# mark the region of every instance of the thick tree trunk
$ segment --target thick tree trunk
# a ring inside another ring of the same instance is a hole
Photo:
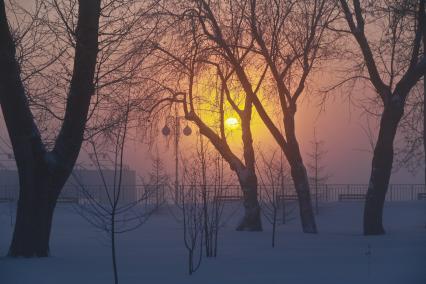
[[[244,173],[238,173],[238,176],[243,194],[244,215],[237,228],[238,231],[262,231],[262,227],[260,210],[260,206],[257,198],[258,194],[257,190],[258,186],[257,179],[256,175],[252,173],[248,173],[248,170],[243,170]]]
[[[304,165],[295,133],[295,126],[294,115],[296,111],[296,107],[295,106],[284,116],[284,124],[287,141],[285,154],[291,169],[291,174],[298,198],[300,218],[301,218],[302,229],[304,233],[317,233],[317,230],[314,213],[311,200],[310,188],[309,181],[306,169]]]
[[[241,123],[243,146],[243,152],[246,165],[245,170],[237,170],[238,178],[243,192],[245,213],[243,218],[237,228],[240,231],[262,231],[261,216],[260,211],[261,211],[258,199],[258,183],[255,168],[255,156],[253,146],[253,139],[251,129],[252,106],[252,102],[250,98],[246,98],[244,111],[241,117]]]
[[[20,189],[17,211],[16,222],[12,242],[9,251],[9,256],[40,257],[45,257],[49,255],[49,243],[53,214],[57,199],[62,185],[53,185],[50,170],[50,168],[43,156],[29,147],[27,149],[19,151],[14,149],[17,154],[16,159],[18,168]]]
[[[403,114],[403,105],[397,99],[393,103],[386,106],[382,114],[378,139],[374,151],[371,174],[365,203],[364,214],[364,235],[377,235],[385,233],[382,222],[383,210],[386,195],[391,174],[394,152],[393,145],[398,124]]]
[[[32,166],[22,170],[22,166],[20,167],[20,192],[17,209],[17,214],[13,237],[9,252],[9,256],[40,257],[45,257],[49,255],[49,242],[54,208],[56,204],[57,195],[56,197],[55,192],[49,184],[48,172],[46,166],[40,163],[27,161],[27,163]]]
[[[39,204],[40,200],[32,198],[20,198],[17,211],[17,215],[13,238],[8,255],[14,257],[18,256],[31,257],[45,257],[49,256],[49,244],[52,221],[53,216],[54,204],[53,202],[47,206],[34,206],[35,204]]]
[[[293,156],[290,162],[291,174],[294,184],[296,192],[298,198],[299,210],[303,232],[306,233],[317,233],[317,231],[314,213],[312,206],[310,190],[309,182],[306,169],[301,158],[300,153],[299,154],[295,148],[294,150],[290,149],[290,151],[296,154],[294,158]]]

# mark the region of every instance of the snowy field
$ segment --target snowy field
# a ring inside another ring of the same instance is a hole
[[[426,202],[395,202],[386,204],[385,213],[385,224],[388,234],[383,236],[365,237],[361,235],[361,221],[363,204],[359,202],[346,202],[322,204],[317,220],[320,232],[317,236],[301,234],[298,219],[278,227],[276,248],[270,248],[271,227],[264,221],[264,232],[257,233],[238,232],[234,230],[237,219],[231,219],[220,233],[218,257],[214,259],[204,259],[200,268],[192,277],[187,274],[187,255],[183,243],[181,226],[164,209],[155,215],[142,227],[135,231],[119,236],[118,243],[118,258],[120,283],[175,284],[197,283],[202,284],[252,283],[261,284],[286,283],[290,284],[305,283],[325,284],[372,283],[426,284]],[[0,284],[20,284],[113,283],[112,277],[110,251],[105,237],[74,212],[70,205],[59,205],[55,216],[51,240],[52,257],[40,259],[18,259],[0,258]],[[12,230],[8,213],[8,205],[3,203],[0,207],[0,254],[5,255],[10,241]],[[371,257],[366,253],[371,246]]]

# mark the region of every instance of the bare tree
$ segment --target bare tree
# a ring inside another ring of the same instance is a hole
[[[297,206],[288,188],[290,176],[288,166],[282,157],[282,153],[280,150],[280,159],[277,158],[277,152],[275,149],[269,156],[259,149],[260,159],[257,168],[260,177],[261,185],[261,201],[262,213],[265,218],[272,226],[272,247],[275,247],[276,239],[276,230],[279,225],[283,225],[294,219],[294,213]],[[288,203],[289,200],[292,203]]]
[[[11,246],[9,252],[9,256],[47,256],[49,252],[49,238],[53,213],[57,198],[75,163],[83,140],[83,134],[91,97],[94,89],[94,77],[98,48],[98,37],[100,6],[100,1],[79,1],[78,21],[75,30],[75,56],[64,119],[52,150],[48,150],[42,140],[39,130],[29,107],[26,91],[22,82],[20,67],[15,55],[15,43],[9,28],[4,1],[0,1],[0,96],[2,110],[15,156],[19,174],[20,190],[15,229]]]
[[[249,106],[255,107],[261,118],[282,149],[292,169],[292,175],[299,197],[301,218],[304,232],[315,233],[316,227],[310,198],[308,177],[301,156],[295,133],[295,121],[296,103],[303,91],[309,74],[320,59],[326,57],[331,43],[323,41],[326,28],[336,17],[336,5],[327,1],[265,1],[251,1],[245,0],[228,2],[199,0],[187,5],[180,18],[189,18],[189,38],[194,44],[189,48],[200,55],[203,61],[218,66],[218,73],[222,75],[222,83],[228,83],[230,79],[237,80]],[[280,131],[271,117],[271,113],[260,96],[259,91],[266,77],[272,84],[266,84],[271,90],[265,87],[268,93],[275,99],[273,103],[279,107],[284,124],[285,134]],[[188,118],[192,119],[193,112],[190,106],[191,95],[184,98],[189,101]],[[243,130],[243,137],[246,136],[245,143],[252,139],[248,132]],[[248,154],[250,147],[244,150],[246,162],[252,160]],[[187,66],[196,66],[197,71],[202,70],[199,64],[195,65],[197,59]],[[188,71],[189,82],[193,82],[194,74]],[[186,58],[194,57],[194,53],[185,52]],[[242,119],[242,129],[246,123]],[[231,167],[237,169],[242,167],[234,167],[231,162]],[[251,162],[246,165],[249,170]],[[214,146],[219,145],[212,140]],[[246,205],[250,204],[246,197]]]
[[[223,214],[224,207],[224,203],[221,197],[223,195],[225,188],[223,184],[224,177],[223,172],[223,160],[220,159],[219,155],[212,156],[213,152],[209,148],[209,144],[204,141],[203,136],[200,135],[197,147],[197,153],[198,163],[201,167],[201,195],[203,215],[204,245],[205,253],[206,257],[216,257],[218,250],[218,235],[221,225],[221,218]]]
[[[417,172],[419,167],[423,166],[424,174],[424,181],[426,185],[426,118],[425,114],[426,104],[426,76],[424,75],[422,84],[418,84],[413,88],[411,97],[407,98],[406,107],[409,111],[405,114],[401,123],[401,127],[403,135],[403,140],[405,144],[397,152],[400,156],[399,162],[402,166],[406,167],[413,173]],[[426,29],[422,28],[423,58],[426,58]],[[424,27],[425,23],[425,19],[423,18],[419,20],[420,25]]]
[[[138,196],[135,200],[123,200],[125,189],[123,184],[124,164],[124,156],[126,141],[128,130],[129,105],[122,108],[126,114],[125,119],[120,125],[110,132],[107,138],[112,149],[113,159],[113,178],[112,182],[106,178],[100,160],[95,140],[90,141],[93,150],[94,158],[102,182],[103,194],[106,198],[99,199],[79,181],[79,176],[73,175],[78,184],[79,189],[83,192],[84,202],[75,207],[79,214],[92,225],[106,234],[110,242],[114,281],[115,284],[119,284],[118,264],[117,259],[116,236],[136,229],[143,225],[151,215],[158,207],[157,202],[150,204],[147,202],[155,192],[147,188],[142,196]]]
[[[423,137],[424,129],[423,116],[424,118],[424,96],[422,88],[418,85],[414,87],[411,94],[407,99],[404,115],[400,123],[400,130],[401,138],[395,149],[395,160],[398,168],[403,167],[405,168],[414,175],[418,173],[420,169],[425,169],[424,141]]]
[[[165,201],[165,188],[169,185],[170,181],[170,177],[165,171],[164,165],[161,159],[157,147],[156,151],[156,155],[151,158],[152,162],[152,167],[148,179],[148,184],[145,186],[152,188],[155,193],[155,196],[157,205],[162,205]]]
[[[325,167],[323,163],[323,159],[327,152],[324,148],[324,141],[318,139],[316,134],[316,130],[314,128],[314,137],[312,141],[311,140],[312,147],[311,151],[308,155],[311,161],[308,163],[308,167],[311,174],[310,178],[311,182],[314,187],[315,209],[317,215],[319,213],[318,200],[319,196],[318,189],[321,184],[325,184],[329,178],[328,174],[324,173]]]
[[[189,158],[184,156],[181,160],[183,167],[183,183],[179,188],[179,199],[175,205],[178,209],[180,214],[175,215],[178,222],[182,224],[183,228],[184,243],[185,247],[188,252],[188,271],[190,275],[197,271],[201,264],[203,257],[216,257],[218,254],[218,248],[219,232],[224,223],[222,219],[224,215],[224,205],[223,195],[226,191],[226,186],[224,180],[223,160],[215,150],[211,149],[208,141],[204,141],[203,136],[198,133],[196,152]]]
[[[257,197],[257,180],[254,163],[255,159],[251,123],[253,115],[253,104],[250,97],[240,95],[241,87],[232,68],[227,62],[222,60],[217,56],[217,52],[207,40],[195,11],[191,10],[192,3],[187,3],[190,10],[182,8],[183,12],[180,14],[167,5],[171,9],[165,12],[174,22],[172,35],[179,34],[178,40],[171,35],[172,42],[157,46],[160,57],[166,57],[165,62],[168,66],[173,78],[166,87],[167,91],[172,93],[175,103],[179,103],[186,119],[194,123],[198,128],[201,134],[207,138],[233,170],[237,176],[243,193],[245,213],[236,230],[258,231],[262,230],[259,205]],[[229,140],[231,130],[226,125],[226,120],[234,115],[241,126],[236,130],[241,132],[241,139],[243,148],[241,157]],[[254,92],[259,90],[262,79],[257,82],[257,88]],[[210,76],[211,80],[207,80]]]
[[[284,129],[284,136],[280,131],[266,111],[263,105],[255,100],[255,105],[265,124],[283,151],[289,163],[292,176],[298,197],[303,230],[307,233],[316,233],[316,226],[311,203],[309,182],[306,170],[301,155],[295,131],[295,116],[297,109],[297,101],[304,92],[309,76],[318,63],[329,56],[332,46],[333,39],[326,35],[327,28],[337,17],[335,4],[331,1],[320,0],[316,1],[260,1],[252,0],[250,4],[250,25],[252,37],[260,53],[265,66],[269,69],[272,79],[275,84],[274,89],[277,101],[281,111]]]
[[[284,224],[286,216],[285,211],[286,209],[282,202],[285,197],[283,193],[284,186],[284,176],[283,167],[281,164],[281,160],[277,165],[275,156],[277,151],[273,152],[270,158],[267,158],[260,149],[259,152],[261,157],[262,167],[258,167],[258,170],[262,188],[262,197],[260,202],[262,209],[263,216],[272,226],[272,236],[271,243],[272,247],[275,247],[276,239],[276,229],[279,224],[279,210],[282,206],[283,213],[282,218],[284,218],[281,223]]]
[[[257,197],[258,193],[258,184],[255,169],[255,158],[251,128],[252,110],[253,107],[250,98],[246,97],[243,100],[243,108],[238,107],[232,98],[230,88],[227,84],[226,77],[222,72],[218,66],[219,86],[220,93],[219,100],[219,129],[210,127],[204,120],[195,106],[194,99],[194,85],[190,83],[188,96],[185,95],[183,109],[184,107],[185,118],[195,123],[199,129],[201,134],[208,138],[222,156],[228,163],[237,176],[243,193],[245,211],[244,215],[236,230],[258,231],[262,230],[260,214],[260,208]],[[236,113],[241,123],[241,136],[243,144],[243,159],[240,159],[230,145],[226,136],[225,123],[225,95],[226,101]]]
[[[330,46],[330,42],[324,42],[324,34],[329,23],[335,19],[335,4],[325,1],[252,1],[244,0],[227,3],[220,1],[207,1],[201,0],[195,2],[193,15],[201,26],[205,41],[211,42],[216,49],[216,54],[222,57],[231,67],[250,103],[255,107],[261,118],[281,148],[290,164],[292,175],[299,199],[299,204],[303,230],[307,233],[317,233],[310,197],[309,183],[305,167],[303,163],[295,133],[295,117],[297,101],[304,89],[308,76],[317,62],[327,55],[326,48]],[[284,124],[284,135],[276,125],[264,101],[259,95],[259,85],[266,77],[271,84],[266,85],[272,89],[266,89],[274,99],[274,104],[279,107]]]
[[[190,168],[184,167],[184,185],[180,186],[180,201],[183,223],[183,229],[184,245],[188,252],[188,272],[190,276],[199,269],[202,261],[203,249],[204,242],[203,240],[205,236],[204,233],[204,208],[199,188],[199,178],[200,178],[194,165]]]
[[[364,212],[364,235],[376,235],[385,233],[382,222],[384,202],[392,170],[394,151],[393,145],[399,123],[403,115],[408,95],[412,89],[426,72],[426,58],[420,58],[421,41],[426,29],[425,20],[425,1],[380,1],[376,2],[353,0],[351,5],[345,0],[340,0],[340,6],[344,14],[349,31],[343,31],[352,35],[359,47],[362,58],[358,65],[364,67],[360,70],[362,74],[373,86],[382,106],[379,132],[373,155],[372,167]],[[381,37],[375,37],[377,41],[368,36],[369,22],[382,24],[382,30],[378,24],[374,27],[381,32]]]
[[[216,257],[218,253],[218,245],[219,233],[220,229],[224,224],[222,220],[224,213],[224,201],[219,198],[219,196],[222,196],[226,190],[226,186],[224,184],[225,177],[224,172],[224,167],[223,158],[216,154],[216,158],[214,160],[214,164],[213,189],[211,190],[211,194],[213,198],[210,197],[209,208],[210,213],[210,217],[206,221],[208,222],[207,227],[207,233],[206,238],[209,242],[208,249],[206,245],[207,254],[205,255],[208,257]]]
[[[52,217],[57,199],[63,186],[70,174],[77,158],[83,141],[111,128],[124,120],[123,114],[115,102],[121,100],[120,96],[129,84],[140,87],[145,82],[147,59],[149,52],[146,42],[136,41],[132,33],[137,31],[141,38],[155,40],[152,31],[155,24],[155,18],[148,17],[146,11],[152,9],[151,1],[136,5],[133,1],[76,1],[49,0],[45,1],[34,1],[34,7],[29,8],[14,1],[9,1],[6,6],[2,0],[1,35],[2,76],[0,83],[0,95],[2,102],[2,110],[16,157],[20,182],[20,199],[14,235],[9,255],[14,256],[47,256]],[[132,108],[148,109],[153,100],[151,95],[156,91],[147,86],[144,90],[147,96],[132,99]]]

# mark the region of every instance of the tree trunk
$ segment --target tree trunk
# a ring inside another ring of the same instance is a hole
[[[258,196],[257,191],[258,186],[256,174],[252,173],[250,174],[246,168],[242,173],[238,173],[238,176],[241,188],[243,192],[243,203],[245,211],[244,215],[237,228],[238,231],[262,231],[262,227],[260,210],[260,206],[257,197]]]
[[[302,225],[302,229],[304,233],[317,233],[316,223],[312,206],[309,183],[306,169],[301,158],[300,153],[297,155],[289,162],[291,169],[291,174],[294,184],[296,192],[298,199],[299,207],[299,211]],[[296,150],[290,150],[292,152]]]
[[[385,233],[382,222],[383,210],[386,195],[391,174],[394,153],[393,144],[395,137],[398,124],[403,114],[403,106],[400,102],[400,100],[396,100],[386,106],[382,114],[378,139],[374,151],[371,174],[365,203],[364,214],[364,235],[379,235]]]
[[[12,241],[8,255],[14,257],[20,256],[29,257],[45,257],[49,256],[49,242],[52,222],[53,214],[53,203],[49,205],[49,210],[45,210],[46,207],[38,206],[32,206],[38,202],[32,199],[22,200],[25,198],[20,198],[18,205],[16,222]],[[27,237],[31,235],[31,239]]]
[[[317,229],[311,199],[310,189],[308,177],[306,169],[304,165],[295,133],[295,127],[294,115],[296,111],[296,107],[294,106],[284,117],[284,124],[287,141],[285,154],[289,163],[291,170],[291,174],[298,198],[300,218],[301,218],[302,229],[304,233],[317,233]]]
[[[49,184],[49,179],[47,175],[47,166],[35,161],[31,162],[29,161],[26,163],[35,167],[19,168],[20,191],[17,209],[16,222],[12,241],[8,255],[14,257],[18,256],[31,257],[35,256],[40,257],[47,257],[49,254],[49,243],[53,214],[57,198],[55,191]]]
[[[115,236],[116,238],[115,224],[116,220],[115,219],[115,215],[116,213],[114,208],[113,211],[111,215],[111,230],[110,234],[111,238],[111,252],[113,269],[114,281],[115,284],[117,284],[119,283],[118,272],[116,254],[116,241]]]

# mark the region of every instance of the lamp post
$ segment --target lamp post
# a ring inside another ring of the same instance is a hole
[[[174,135],[175,157],[175,201],[178,202],[179,198],[179,159],[178,155],[179,151],[180,129],[180,124],[181,120],[186,118],[183,116],[179,116],[178,113],[177,108],[175,108],[175,116],[167,116],[165,125],[162,130],[162,134],[167,137],[171,134]],[[193,130],[187,125],[182,132],[185,136],[190,136]],[[173,130],[168,126],[173,125]]]

